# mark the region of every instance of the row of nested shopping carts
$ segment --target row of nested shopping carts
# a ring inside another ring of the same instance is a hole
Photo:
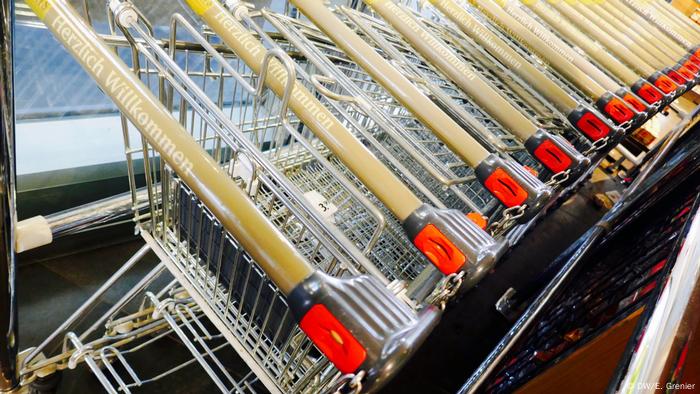
[[[198,362],[222,392],[369,392],[378,390],[396,374],[437,324],[448,300],[478,283],[533,224],[584,183],[605,154],[700,81],[700,27],[661,0],[614,0],[602,2],[443,0],[401,3],[394,0],[364,0],[335,5],[317,0],[278,1],[265,8],[234,0],[189,0],[178,2],[26,0],[28,6],[120,108],[136,227],[147,243],[51,336],[20,359],[22,384],[42,382],[61,370],[86,363],[108,392],[130,392]],[[175,336],[193,354],[190,360],[166,367],[157,376],[141,377],[129,359],[160,339]],[[161,261],[104,311],[98,302],[152,249]],[[239,362],[234,371],[221,355],[227,348]],[[86,329],[75,328],[97,309]]]

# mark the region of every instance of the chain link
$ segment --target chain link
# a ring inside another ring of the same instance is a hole
[[[555,187],[560,185],[565,182],[569,179],[571,170],[569,169],[568,169],[555,174],[550,178],[550,180],[545,183],[546,186]]]
[[[488,232],[495,236],[505,231],[513,225],[515,221],[524,215],[527,206],[525,203],[524,205],[516,206],[507,209],[503,211],[503,216],[501,220],[493,222],[488,228]]]
[[[366,372],[363,370],[355,374],[346,374],[339,377],[335,388],[331,393],[334,394],[346,394],[350,393],[355,394],[360,394],[362,389],[362,381],[366,375]],[[347,385],[352,391],[348,392],[343,390]]]
[[[457,294],[463,282],[465,273],[466,272],[462,271],[460,272],[451,274],[444,278],[440,284],[433,292],[429,298],[429,303],[437,306],[442,310],[444,310],[448,301]]]
[[[602,149],[607,145],[609,141],[609,137],[604,137],[606,138],[599,139],[592,143],[591,147],[582,153],[585,156],[587,156],[594,152],[598,151]]]

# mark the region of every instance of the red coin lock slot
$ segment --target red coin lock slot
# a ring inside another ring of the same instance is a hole
[[[335,317],[323,304],[316,304],[310,308],[301,320],[299,325],[302,330],[313,342],[324,355],[344,374],[355,372],[362,364],[366,358],[367,353],[363,346],[357,340]]]
[[[695,65],[700,66],[700,58],[695,55],[691,54],[689,57],[689,61],[690,61],[695,64]]]
[[[648,83],[643,83],[636,93],[636,94],[646,101],[648,104],[652,104],[661,100],[663,97],[661,93]]]
[[[638,112],[643,112],[647,110],[647,107],[639,100],[631,94],[628,93],[623,96],[623,100],[631,106]]]
[[[549,140],[545,140],[533,152],[536,158],[550,170],[555,174],[567,170],[572,163],[572,160],[558,147]]]
[[[683,67],[689,71],[694,75],[697,75],[699,71],[700,73],[700,68],[694,63],[691,61],[685,61],[687,62],[683,63]]]
[[[502,169],[498,168],[485,180],[484,185],[493,195],[507,207],[512,207],[520,205],[527,200],[528,194],[511,176]]]
[[[422,229],[414,239],[414,245],[430,260],[433,265],[446,275],[458,272],[466,262],[466,256],[432,224],[429,224]]]
[[[576,127],[589,138],[593,141],[596,141],[605,137],[609,134],[610,128],[601,120],[594,114],[590,112],[587,112],[581,116],[581,117],[576,123]]]
[[[670,70],[665,74],[678,85],[683,85],[688,81],[680,75],[680,74],[673,70]]]
[[[682,75],[682,77],[686,79],[686,80],[690,80],[694,79],[695,73],[691,72],[690,70],[683,66],[682,66],[678,68],[677,72]]]
[[[620,124],[625,122],[633,118],[634,114],[631,109],[626,106],[623,101],[619,99],[614,97],[606,104],[604,108],[604,112],[610,116],[616,123]]]
[[[677,89],[678,85],[665,75],[661,75],[654,83],[655,86],[660,89],[663,93],[668,94],[672,93]]]

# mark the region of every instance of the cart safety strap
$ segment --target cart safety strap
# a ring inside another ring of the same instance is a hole
[[[194,140],[151,92],[84,21],[74,9],[63,0],[26,0],[28,4],[42,20],[53,34],[68,50],[144,136],[149,143],[185,182],[211,211],[214,215],[266,272],[285,295],[302,281],[313,273],[313,269],[305,259],[255,206],[240,188]]]
[[[430,260],[433,265],[446,275],[459,272],[466,262],[466,257],[436,226],[429,224],[423,228],[413,240],[414,245]]]
[[[622,97],[623,100],[632,107],[635,111],[639,112],[643,112],[647,110],[649,108],[645,105],[633,95],[629,93],[625,93]]]
[[[374,194],[402,221],[423,204],[408,187],[404,184],[345,127],[307,88],[297,81],[294,85],[289,104],[290,108],[299,118],[362,182]],[[254,35],[247,29],[217,0],[187,0],[188,4],[255,73],[260,73],[267,50]],[[279,96],[282,97],[287,81],[287,71],[277,59],[271,59],[265,83]]]
[[[322,304],[314,304],[299,322],[299,326],[302,330],[313,342],[319,349],[343,374],[351,373],[357,371],[367,357],[367,352],[361,344],[343,324]]]
[[[571,166],[572,162],[571,158],[551,141],[549,140],[545,140],[535,149],[533,153],[537,159],[545,165],[549,170],[555,174],[566,170]]]
[[[520,186],[512,177],[501,168],[497,168],[484,182],[484,186],[507,207],[512,207],[522,205],[528,198],[528,192]]]
[[[479,20],[467,12],[453,0],[428,0],[432,5],[450,20],[464,33],[510,69],[514,73],[520,77],[541,94],[559,110],[564,113],[568,113],[576,109],[578,104],[575,99],[522,56],[499,37],[482,24]]]
[[[434,134],[450,149],[467,164],[473,168],[479,165],[490,153],[439,107],[399,71],[379,54],[358,35],[347,26],[329,9],[321,2],[317,0],[290,0],[294,5],[322,31],[349,57],[361,67]]]
[[[655,103],[659,101],[663,98],[662,94],[658,90],[648,83],[642,81],[636,89],[634,93],[643,99],[649,104]]]
[[[523,142],[537,131],[538,127],[488,84],[442,40],[431,33],[415,18],[391,0],[364,0],[367,4],[401,34],[406,41],[424,58],[443,73],[462,90],[472,97],[477,104],[482,107],[513,134]]]

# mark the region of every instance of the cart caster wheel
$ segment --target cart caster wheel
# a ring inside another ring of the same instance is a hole
[[[33,382],[29,384],[29,392],[32,394],[52,394],[56,392],[62,380],[62,371],[57,371],[52,374],[44,377],[40,377],[36,378]]]

